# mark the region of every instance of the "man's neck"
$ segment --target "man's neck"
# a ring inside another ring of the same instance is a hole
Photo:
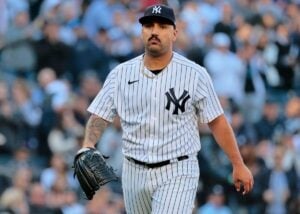
[[[170,62],[173,55],[173,52],[170,52],[166,54],[158,57],[154,57],[148,54],[145,54],[144,59],[144,66],[149,70],[159,70],[165,68],[169,63]]]

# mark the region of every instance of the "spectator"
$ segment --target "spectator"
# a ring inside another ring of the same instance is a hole
[[[29,214],[28,203],[27,205],[25,193],[21,190],[16,188],[9,188],[5,190],[1,197],[0,202],[0,212],[3,213],[10,213],[15,214],[13,213],[22,214]]]
[[[253,214],[264,213],[265,209],[265,204],[263,200],[263,193],[268,187],[268,181],[267,177],[268,171],[265,161],[260,157],[257,154],[256,150],[257,148],[255,143],[248,141],[241,145],[240,144],[240,148],[241,154],[244,160],[246,165],[248,166],[254,177],[255,183],[252,192],[247,195],[243,197],[239,197],[235,194],[236,195],[231,195],[230,200],[230,204],[236,209],[240,212],[244,212],[249,214]],[[235,201],[232,199],[238,199]],[[238,204],[231,204],[236,203]]]
[[[257,9],[258,13],[261,14],[270,13],[275,17],[279,19],[280,18],[283,11],[283,8],[278,5],[279,4],[274,4],[273,1],[269,0],[257,0],[259,1],[255,2]]]
[[[13,178],[16,172],[22,169],[22,168],[29,169],[32,173],[32,178],[38,178],[40,174],[41,168],[44,167],[42,161],[34,158],[34,151],[31,150],[26,147],[19,147],[21,148],[16,148],[12,157],[6,162],[5,166],[3,166],[3,169],[5,173],[8,177]]]
[[[67,185],[68,188],[77,190],[78,186],[78,182],[74,179],[72,171],[70,171],[70,166],[68,166],[63,156],[59,154],[53,154],[50,161],[50,166],[47,168],[43,169],[41,173],[40,180],[42,185],[45,189],[46,191],[50,191],[56,180],[61,177],[65,179],[66,179]]]
[[[86,207],[86,211],[89,213],[96,213],[100,211],[104,211],[108,209],[110,198],[111,200],[112,194],[112,193],[109,187],[105,186],[100,189],[100,190],[96,192],[93,198],[93,200],[87,202]]]
[[[287,98],[286,96],[288,92],[292,90],[293,88],[294,71],[296,64],[297,60],[297,56],[295,52],[292,51],[293,46],[290,40],[289,27],[285,24],[279,24],[276,28],[276,38],[275,43],[277,50],[277,61],[275,65],[280,77],[280,82],[277,88],[278,89],[280,90],[282,98],[281,99],[277,101],[286,102]]]
[[[70,98],[70,89],[67,81],[64,80],[58,77],[57,76],[55,70],[54,70],[50,68],[44,68],[39,71],[38,80],[38,82],[41,88],[45,94],[43,95],[46,99],[50,96],[51,97],[50,102],[50,107],[56,112],[58,112],[62,110],[67,104]],[[41,100],[37,102],[41,103]]]
[[[285,123],[286,131],[291,134],[294,135],[300,132],[300,98],[299,96],[296,96],[292,97],[287,101],[285,106],[284,109]]]
[[[221,32],[227,34],[230,39],[230,50],[234,52],[236,51],[235,43],[234,40],[234,36],[236,29],[236,27],[233,19],[234,17],[234,13],[232,7],[229,3],[224,3],[221,7],[221,14],[222,16],[220,20],[215,25],[213,31],[215,33]]]
[[[12,87],[12,95],[14,103],[16,107],[16,112],[24,121],[29,127],[34,128],[39,124],[41,116],[41,109],[40,109],[36,106],[34,104],[31,97],[31,89],[29,86],[28,82],[22,79],[16,79],[13,84]]]
[[[293,189],[292,190],[290,181],[291,182],[288,178],[288,172],[284,171],[282,167],[282,160],[284,153],[282,146],[277,146],[279,147],[276,147],[273,154],[274,160],[274,166],[269,170],[268,177],[267,177],[269,182],[268,184],[268,188],[263,194],[263,198],[264,200],[267,204],[266,209],[266,213],[271,214],[283,214],[288,213],[287,210],[287,203]]]
[[[252,21],[256,15],[257,12],[255,8],[255,3],[254,1],[240,0],[229,0],[230,4],[232,5],[233,11],[235,11],[235,16],[239,18],[237,19],[242,19],[248,22]]]
[[[298,194],[300,190],[300,178],[299,180],[300,174],[300,121],[300,98],[298,97],[293,97],[291,98],[290,98],[285,107],[285,119],[286,135],[286,139],[283,143],[287,149],[287,153],[289,154],[288,162],[289,162],[288,166],[292,166],[294,165],[298,178],[299,182],[298,183]],[[296,204],[296,200],[292,203]],[[299,193],[298,196],[299,198]]]
[[[85,213],[85,206],[81,203],[78,201],[78,197],[76,193],[72,190],[67,190],[65,193],[65,202],[63,207],[62,208],[63,214],[78,214]]]
[[[262,116],[260,120],[254,124],[255,129],[258,141],[267,140],[273,141],[274,143],[278,141],[280,135],[284,132],[284,128],[283,119],[280,113],[279,104],[274,101],[275,100],[268,99],[265,104],[264,107]]]
[[[10,20],[14,18],[12,17],[15,17],[17,13],[21,11],[25,11],[27,12],[29,8],[29,4],[28,1],[24,0],[8,0],[4,3],[6,3],[6,5],[8,12],[9,18]]]
[[[9,91],[9,84],[3,80],[0,80],[0,131],[2,138],[2,144],[0,145],[0,149],[1,155],[7,155],[11,156],[13,153],[14,149],[19,147],[21,143],[22,135],[21,136],[22,126],[20,122],[19,124],[18,118],[14,117],[13,110],[13,106],[11,100],[9,99],[10,95]]]
[[[223,214],[231,214],[232,212],[229,207],[225,204],[225,194],[222,186],[220,185],[214,185],[209,195],[206,203],[198,209],[198,214],[216,214],[214,213]]]
[[[74,27],[74,31],[77,37],[77,40],[73,46],[74,49],[72,59],[72,67],[73,75],[73,83],[75,87],[79,84],[80,78],[86,71],[90,70],[94,70],[103,82],[108,73],[110,64],[111,58],[103,48],[103,47],[99,46],[86,35],[84,28],[80,24],[79,26]]]
[[[0,197],[2,194],[11,184],[10,178],[8,176],[1,172],[0,175]],[[1,166],[0,170],[1,169],[0,171],[4,171],[4,170]]]
[[[19,189],[26,194],[28,193],[29,187],[33,179],[33,172],[31,168],[24,167],[16,169],[11,178],[12,182],[12,187]]]
[[[85,96],[89,101],[89,103],[92,101],[102,87],[102,83],[100,79],[98,78],[97,74],[93,71],[87,71],[81,76],[80,83],[80,87],[78,93],[81,95]]]
[[[119,196],[121,195],[116,195],[112,192],[108,186],[104,186],[98,191],[96,193],[93,198],[93,200],[89,201],[86,205],[86,212],[89,213],[99,213],[99,211],[104,213],[111,214],[124,214],[125,212],[124,204],[123,200]]]
[[[118,119],[117,117],[111,125],[111,126],[106,129],[98,143],[97,148],[106,156],[110,158],[107,161],[115,170],[118,176],[121,176],[123,161],[123,155],[121,149],[122,151],[122,131],[119,117]]]
[[[244,96],[243,89],[244,89],[245,71],[245,67],[240,57],[235,54],[229,50],[230,42],[229,38],[226,34],[222,33],[216,33],[213,37],[214,48],[205,55],[204,64],[210,74],[217,93],[220,96],[225,96],[231,99],[240,106],[242,105]]]
[[[0,17],[0,46],[1,48],[3,44],[2,37],[5,33],[7,31],[8,23],[8,8],[6,6],[6,2],[4,1],[0,1],[0,12],[1,10]]]
[[[60,4],[61,4],[61,0],[46,0],[45,2],[44,0],[40,7],[40,12],[39,10],[40,15],[48,18],[52,18],[56,16],[57,14],[58,9]]]
[[[58,77],[66,77],[72,79],[72,74],[70,70],[70,61],[71,47],[60,41],[59,34],[60,24],[57,20],[53,19],[47,19],[44,23],[42,28],[43,32],[43,37],[39,40],[34,42],[35,51],[37,56],[37,72],[46,67],[52,68],[56,73]]]
[[[203,19],[204,17],[203,24],[204,24],[203,26],[207,33],[208,32],[212,32],[214,27],[216,23],[220,21],[221,16],[221,12],[220,11],[221,5],[219,1],[217,0],[205,0],[200,2],[199,3],[199,13],[202,14]]]
[[[40,105],[43,113],[42,114],[41,122],[38,128],[38,138],[39,144],[38,151],[43,155],[47,160],[51,154],[49,147],[47,142],[49,133],[56,124],[57,122],[57,116],[65,107],[69,101],[71,95],[70,92],[69,84],[65,81],[57,77],[55,71],[50,68],[42,68],[38,75],[38,81],[39,87],[34,92],[34,99],[37,104]]]
[[[243,61],[246,67],[246,72],[244,82],[244,87],[243,89],[245,97],[242,106],[242,110],[247,122],[253,123],[257,122],[262,116],[263,106],[265,102],[266,96],[266,89],[265,84],[262,77],[263,73],[264,65],[261,61],[262,61],[256,49],[256,46],[250,43],[246,43],[238,48],[238,54]]]
[[[279,142],[279,147],[282,147],[283,152],[282,163],[282,168],[286,173],[288,180],[288,184],[290,189],[292,190],[289,199],[288,197],[287,205],[288,213],[294,213],[295,211],[295,207],[292,207],[297,203],[297,199],[299,195],[300,186],[299,185],[299,168],[300,164],[299,159],[299,152],[300,150],[296,147],[295,142],[296,137],[287,133],[285,133],[281,138]],[[275,165],[275,160],[273,159],[271,163],[272,163],[271,167]]]
[[[80,139],[83,135],[83,126],[77,122],[74,116],[74,112],[70,109],[65,110],[59,114],[57,121],[58,124],[52,129],[51,129],[49,134],[48,137],[48,141],[49,147],[53,155],[54,154],[58,154],[62,155],[69,165],[72,165],[74,154],[79,148],[79,144],[78,139]]]
[[[48,198],[47,200],[48,194],[41,184],[37,182],[33,182],[35,183],[32,183],[29,189],[29,197],[28,195],[29,201],[29,209],[30,213],[35,213],[54,214],[62,214],[62,211],[59,209],[50,208],[48,205]]]
[[[123,3],[112,1],[112,2],[108,0],[95,0],[90,3],[87,8],[86,11],[83,16],[83,25],[87,33],[87,34],[90,38],[94,38],[98,30],[99,29],[103,28],[104,29],[109,29],[114,26],[113,25],[113,17],[115,12],[121,10],[125,10],[124,5],[121,4]],[[104,20],[103,17],[107,17]],[[98,12],[101,11],[101,13]]]
[[[109,56],[110,54],[110,49],[112,41],[109,35],[108,30],[108,29],[103,28],[99,28],[96,33],[94,38],[93,38],[96,45],[102,50]]]
[[[241,111],[237,108],[233,108],[231,114],[231,125],[235,134],[237,141],[239,145],[242,145],[248,142],[255,142],[255,131],[253,125],[249,122],[245,118]]]
[[[82,125],[84,125],[88,119],[89,118],[89,114],[86,110],[90,102],[88,98],[86,96],[79,94],[74,94],[74,98],[71,104],[72,109],[74,113],[74,116],[76,120],[77,121]]]
[[[182,10],[181,10],[179,15],[180,19],[184,23],[185,29],[184,29],[188,37],[193,44],[201,44],[201,46],[204,42],[204,35],[206,34],[205,29],[205,20],[204,22],[205,17],[199,12],[200,8],[200,6],[198,2],[194,1],[187,1],[183,6]]]
[[[77,40],[77,36],[73,30],[73,29],[77,24],[79,22],[80,10],[78,5],[78,1],[61,1],[63,2],[59,5],[58,12],[59,16],[61,17],[60,24],[60,29],[59,36],[62,42],[66,44],[71,46],[74,45]]]
[[[67,197],[66,196],[69,192],[69,186],[65,176],[63,175],[58,175],[52,184],[51,187],[48,192],[48,196],[47,199],[49,207],[50,207],[53,209],[58,209],[62,210],[66,205],[67,200],[66,202]]]
[[[212,186],[217,183],[221,184],[225,188],[231,186],[233,181],[232,181],[230,161],[226,156],[224,152],[213,142],[213,137],[210,132],[206,137],[208,139],[201,139],[202,143],[202,148],[198,154],[198,158],[199,166],[202,172],[200,175],[203,185],[202,194],[200,194],[200,197],[207,194]]]
[[[35,105],[32,99],[32,92],[30,87],[28,83],[23,79],[17,79],[13,82],[12,89],[12,98],[14,109],[14,113],[19,119],[23,125],[23,140],[25,145],[32,150],[36,150],[38,145],[38,139],[36,138],[37,128],[41,121],[42,114],[42,110],[39,106]]]
[[[5,46],[2,55],[3,65],[6,71],[6,75],[10,75],[11,82],[14,76],[18,76],[29,79],[33,82],[34,76],[32,75],[36,65],[36,57],[34,49],[31,43],[32,37],[33,39],[34,30],[29,21],[29,15],[28,11],[24,10],[25,11],[20,11],[14,16],[13,21],[9,26],[4,36],[4,40]]]

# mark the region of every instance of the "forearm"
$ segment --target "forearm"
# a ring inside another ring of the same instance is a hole
[[[233,131],[225,116],[221,115],[210,123],[208,124],[216,141],[218,144],[226,154],[230,160],[233,166],[236,166],[243,165],[243,161],[241,156],[239,150]]]
[[[108,124],[108,122],[99,117],[95,115],[91,115],[87,123],[85,130],[85,134],[83,143],[82,147],[95,147],[95,145],[98,141],[102,134],[106,128]]]

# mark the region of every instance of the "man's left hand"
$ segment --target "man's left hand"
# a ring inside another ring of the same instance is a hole
[[[252,190],[254,184],[254,180],[252,174],[245,164],[237,166],[233,166],[233,171],[232,176],[233,174],[233,180],[236,190],[244,195],[248,193]]]

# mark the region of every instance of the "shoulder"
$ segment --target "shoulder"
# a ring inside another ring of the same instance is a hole
[[[120,78],[124,75],[125,75],[129,72],[131,72],[137,70],[138,70],[139,67],[142,61],[142,55],[140,55],[127,61],[121,63],[117,65],[110,71],[106,80],[115,80]]]
[[[205,67],[202,66],[198,64],[193,61],[190,60],[184,56],[179,54],[175,52],[174,51],[173,59],[173,63],[175,64],[179,64],[184,67],[186,68],[182,70],[182,72],[186,72],[188,71],[194,73],[199,79],[203,80],[209,78],[210,78],[208,73]]]
[[[123,72],[129,69],[132,69],[140,65],[142,61],[142,55],[140,55],[136,57],[122,63],[121,63],[114,68],[113,71],[118,72]]]

